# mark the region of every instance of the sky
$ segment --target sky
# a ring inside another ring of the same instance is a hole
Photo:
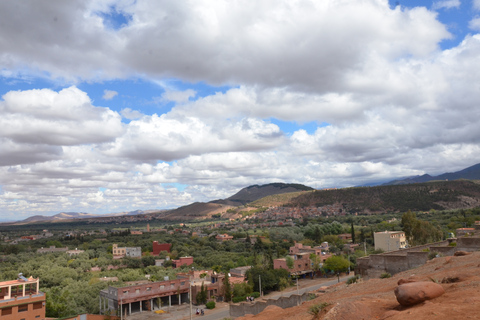
[[[276,182],[299,183],[316,188],[349,187],[427,173],[433,175],[460,170],[480,162],[480,71],[480,0],[407,0],[403,1],[365,0],[156,1],[108,0],[48,1],[0,1],[0,221],[22,220],[34,215],[52,215],[62,212],[84,212],[97,214],[173,208],[199,201],[203,202],[227,197],[250,185]]]

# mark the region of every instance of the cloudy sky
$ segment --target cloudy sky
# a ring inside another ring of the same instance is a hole
[[[18,220],[37,214],[50,215],[65,211],[103,213],[176,207],[194,202],[228,197],[247,185],[276,182],[299,183],[318,188],[344,187],[426,173],[437,174],[459,170],[480,162],[480,0],[404,1],[370,0],[154,1],[130,0],[26,1],[0,1],[0,220]]]

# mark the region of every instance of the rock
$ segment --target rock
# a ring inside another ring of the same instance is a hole
[[[445,292],[442,286],[436,283],[427,281],[418,282],[406,283],[399,285],[394,291],[398,302],[403,306],[411,306],[440,296],[444,294]]]
[[[472,253],[470,252],[462,251],[458,251],[454,253],[454,256],[464,256],[469,255]]]
[[[400,285],[408,283],[418,282],[421,281],[419,278],[412,276],[410,276],[410,277],[406,279],[402,278],[403,279],[398,280],[397,284]]]

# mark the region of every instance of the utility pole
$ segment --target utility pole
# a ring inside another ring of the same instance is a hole
[[[120,310],[121,312],[120,311],[121,315],[120,313],[121,317],[121,320],[123,320],[123,297],[121,300]]]
[[[192,289],[191,276],[189,276],[189,296],[190,304],[189,302],[190,306],[190,320],[192,320]]]
[[[261,281],[261,277],[259,274],[259,286],[260,296],[262,297],[263,296],[262,293]]]
[[[365,257],[367,255],[366,246],[366,239],[364,242],[364,249]]]

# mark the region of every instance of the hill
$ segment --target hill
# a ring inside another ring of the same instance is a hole
[[[211,201],[217,203],[221,203],[239,206],[247,204],[257,200],[268,196],[289,193],[303,191],[311,191],[315,189],[304,185],[298,184],[274,183],[263,185],[253,185],[242,189],[238,192],[225,200],[221,200]]]
[[[311,320],[312,316],[308,311],[311,306],[326,302],[328,305],[318,319],[331,320],[347,319],[351,320],[372,319],[404,320],[449,319],[479,319],[478,312],[480,305],[479,291],[480,277],[478,273],[480,252],[475,252],[469,255],[436,258],[417,268],[397,274],[391,278],[383,279],[373,279],[350,285],[342,283],[329,287],[324,294],[320,294],[316,299],[306,302],[300,306],[286,309],[268,307],[265,311],[255,316],[249,315],[236,320],[267,320],[271,319],[282,320],[292,319],[305,320]],[[410,307],[403,307],[399,305],[393,292],[400,278],[418,281],[433,281],[441,284],[446,293],[435,299]]]
[[[213,215],[225,213],[228,209],[232,208],[232,206],[216,203],[205,203],[197,202],[192,204],[180,207],[176,209],[170,210],[162,214],[157,216],[157,218],[162,220],[181,221],[187,221],[189,220],[211,218]]]
[[[463,170],[451,173],[446,173],[436,176],[432,176],[427,174],[420,176],[410,177],[403,179],[394,180],[384,184],[385,185],[395,185],[404,184],[421,183],[438,180],[448,181],[455,180],[463,179],[470,180],[480,180],[480,163],[475,165],[474,165]]]
[[[225,199],[216,200],[206,203],[195,203],[172,210],[158,217],[160,219],[180,221],[185,220],[211,218],[213,215],[220,214],[225,218],[237,218],[235,214],[229,215],[227,211],[240,211],[238,210],[232,210],[238,207],[243,206],[255,201],[260,201],[259,199],[267,198],[263,203],[271,203],[273,198],[268,198],[277,196],[285,201],[276,201],[281,204],[288,202],[288,200],[300,194],[304,191],[310,191],[315,189],[299,184],[272,183],[264,185],[253,185],[242,189],[238,192],[230,197]],[[261,206],[259,202],[253,206]]]
[[[455,181],[441,181],[403,185],[395,185],[371,187],[361,187],[330,190],[318,190],[314,192],[304,193],[297,197],[292,199],[288,205],[300,207],[314,206],[318,207],[335,204],[341,204],[346,212],[354,213],[403,212],[410,210],[415,211],[428,211],[432,209],[438,210],[451,209],[464,209],[480,206],[480,184],[471,181],[459,180]]]

